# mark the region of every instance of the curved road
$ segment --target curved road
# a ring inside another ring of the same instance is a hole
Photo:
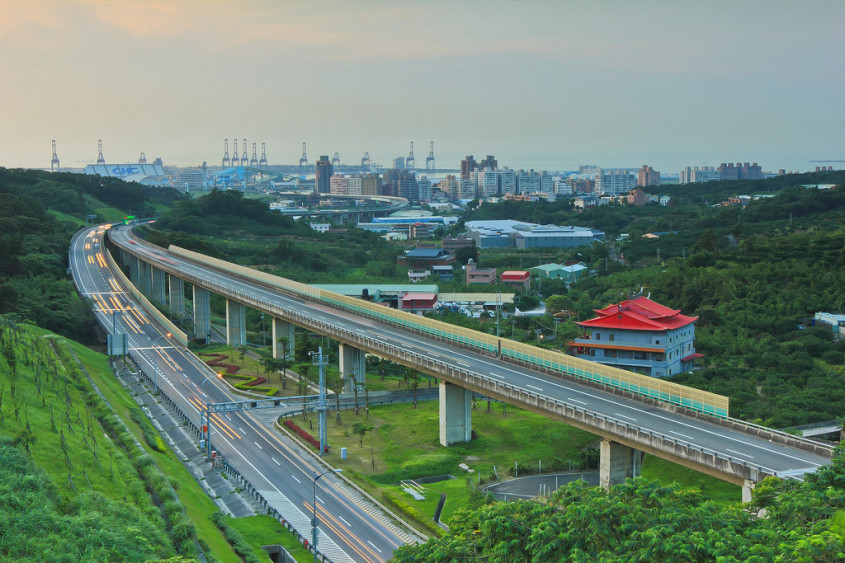
[[[107,267],[100,244],[105,232],[101,227],[79,231],[70,244],[70,262],[74,281],[81,296],[91,299],[98,323],[110,332],[114,326],[118,333],[127,333],[129,353],[162,391],[198,426],[203,404],[236,401],[244,398],[230,395],[211,370],[181,346],[174,344],[121,289]],[[311,516],[313,509],[314,477],[328,469],[294,443],[270,431],[248,411],[212,415],[212,442],[214,447],[232,465],[305,537],[311,539]],[[376,507],[331,472],[318,481],[316,497],[320,533],[318,549],[334,561],[387,561],[398,546],[415,540],[414,536],[396,525]]]
[[[798,477],[830,462],[829,458],[768,440],[677,412],[673,412],[575,382],[554,377],[413,333],[319,303],[291,296],[192,262],[131,237],[130,229],[120,227],[110,234],[117,242],[145,254],[145,259],[159,261],[158,266],[188,273],[266,304],[301,313],[318,320],[475,373],[482,377],[503,382],[531,393],[544,395],[564,403],[599,414],[674,440],[717,452],[723,457],[758,467],[767,473],[790,477]]]

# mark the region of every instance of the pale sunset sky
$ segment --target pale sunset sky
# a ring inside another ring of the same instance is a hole
[[[766,170],[810,170],[814,160],[845,160],[845,0],[688,1],[460,0],[439,1],[125,0],[0,0],[0,166],[49,168],[53,138],[63,167],[80,167],[97,159],[97,139],[102,139],[107,163],[135,162],[142,151],[171,165],[220,164],[225,138],[266,144],[269,164],[298,164],[302,142],[307,142],[309,161],[338,152],[343,163],[358,163],[366,150],[378,165],[407,154],[414,140],[417,165],[423,167],[432,140],[438,167],[456,168],[464,154],[495,155],[501,167],[570,170],[587,163],[608,167],[649,164],[667,174],[683,167],[755,160]]]

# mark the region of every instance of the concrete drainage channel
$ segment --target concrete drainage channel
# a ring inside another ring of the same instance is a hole
[[[485,493],[490,494],[499,500],[507,501],[524,500],[540,496],[550,496],[554,491],[568,483],[582,479],[592,486],[599,486],[599,471],[590,472],[581,472],[550,474],[535,475],[512,479],[487,486],[482,489]]]

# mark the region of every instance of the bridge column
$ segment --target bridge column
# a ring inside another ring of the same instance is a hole
[[[169,300],[169,304],[171,311],[177,318],[181,319],[184,315],[185,311],[184,288],[184,280],[168,273]]]
[[[241,346],[246,344],[246,325],[245,316],[246,306],[228,299],[226,300],[226,306],[227,346]]]
[[[165,281],[165,272],[162,270],[151,266],[151,300],[162,304],[166,304]]]
[[[140,282],[140,262],[138,258],[134,255],[126,254],[129,258],[129,278],[132,284],[138,289]]]
[[[152,274],[152,268],[150,264],[142,260],[139,260],[139,283],[137,286],[139,290],[144,296],[151,296]]]
[[[287,338],[287,342],[285,351],[287,356],[290,356],[295,346],[295,325],[274,317],[272,321],[272,354],[274,358],[280,358],[282,353],[282,348],[279,342],[279,338]]]
[[[746,479],[743,484],[741,494],[741,499],[743,503],[751,502],[752,498],[752,493],[755,487],[756,483],[753,481]]]
[[[118,249],[118,253],[123,265],[125,266],[129,266],[132,256],[127,252],[122,249]]]
[[[600,486],[607,490],[613,486],[623,483],[627,477],[639,477],[642,463],[642,452],[627,446],[607,440],[602,440],[600,447]]]
[[[440,444],[444,446],[460,442],[469,442],[471,438],[471,391],[453,384],[441,381],[439,387]]]
[[[345,344],[341,343],[339,349],[339,367],[340,375],[344,380],[344,392],[353,392],[353,376],[359,391],[363,391],[366,378],[366,356],[364,351]]]
[[[210,292],[195,285],[193,287],[193,310],[194,316],[193,320],[194,330],[194,340],[206,342],[210,334]]]

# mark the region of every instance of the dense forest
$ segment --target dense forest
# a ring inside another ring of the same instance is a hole
[[[496,503],[455,516],[448,534],[419,545],[400,547],[393,559],[398,562],[440,562],[481,560],[493,563],[563,561],[586,562],[600,561],[755,562],[842,561],[845,556],[845,451],[840,447],[832,464],[808,475],[804,482],[767,479],[757,486],[752,503],[746,506],[723,506],[705,499],[697,492],[662,486],[642,479],[631,480],[608,491],[576,482],[559,489],[548,500]]]
[[[345,235],[318,232],[309,227],[306,220],[297,221],[270,210],[266,202],[244,197],[243,192],[214,190],[207,195],[193,200],[178,202],[153,225],[144,229],[149,241],[165,247],[173,244],[251,266],[306,283],[352,283],[370,281],[394,282],[398,279],[407,279],[403,271],[396,267],[397,247],[373,233],[350,227]]]
[[[14,313],[54,332],[77,339],[90,338],[93,317],[89,309],[77,296],[67,275],[69,240],[90,215],[91,222],[102,222],[107,219],[102,213],[114,214],[116,208],[128,213],[152,216],[157,210],[183,197],[175,190],[149,188],[115,179],[68,173],[47,173],[42,171],[0,168],[0,314]]]
[[[845,340],[835,341],[829,328],[811,327],[815,311],[845,313],[845,188],[821,189],[789,185],[772,193],[770,180],[745,184],[745,192],[766,194],[744,206],[714,206],[703,203],[738,193],[725,191],[732,182],[718,182],[692,187],[666,187],[673,197],[675,188],[685,194],[676,205],[610,206],[578,213],[565,202],[550,205],[522,202],[478,206],[465,219],[504,217],[533,222],[539,214],[548,213],[560,223],[604,229],[612,243],[563,251],[545,259],[584,261],[594,273],[569,287],[555,281],[545,282],[541,289],[550,313],[569,310],[575,320],[593,317],[593,310],[641,293],[699,319],[696,325],[696,350],[704,354],[699,371],[675,376],[673,380],[731,396],[731,415],[778,428],[836,418],[845,414],[845,388],[840,384],[845,368]],[[481,252],[482,264],[508,268],[528,265],[514,252]],[[562,325],[558,347],[581,333],[571,319]],[[830,175],[792,176],[793,185],[803,181],[813,184],[831,181]],[[641,237],[647,232],[662,233],[657,239]],[[617,240],[620,233],[629,233],[629,239]],[[842,172],[832,174],[841,181]]]

